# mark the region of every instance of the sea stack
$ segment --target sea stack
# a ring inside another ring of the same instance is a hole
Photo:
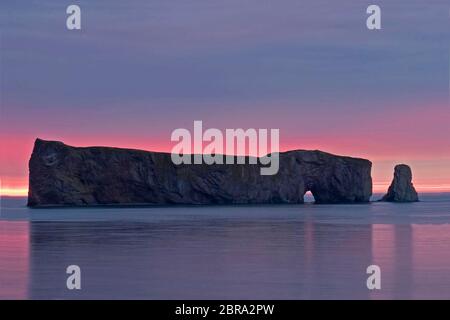
[[[134,205],[194,205],[247,204],[296,204],[304,202],[304,194],[310,190],[318,204],[336,203],[368,203],[372,193],[371,164],[369,160],[333,155],[325,152],[300,150],[279,153],[279,172],[274,175],[260,175],[261,164],[250,164],[246,159],[245,164],[222,165],[197,164],[193,165],[185,164],[177,165],[172,162],[170,153],[163,153],[106,147],[72,147],[60,142],[37,139],[29,164],[30,171],[28,205],[32,207],[47,206]]]
[[[395,166],[394,173],[394,177],[386,195],[379,201],[394,202],[415,202],[419,201],[417,193],[412,183],[412,172],[410,166],[403,164]]]

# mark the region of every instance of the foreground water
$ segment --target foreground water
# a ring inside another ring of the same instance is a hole
[[[209,207],[137,208],[27,209],[23,198],[2,198],[0,218],[0,299],[78,299],[82,298],[203,299],[379,299],[450,298],[450,194],[422,196],[424,202],[408,204],[375,203],[364,205],[320,205]],[[66,268],[70,265],[79,265],[82,272],[82,290],[68,290],[66,286]],[[366,267],[373,264],[381,267],[381,290],[369,291],[366,286]]]

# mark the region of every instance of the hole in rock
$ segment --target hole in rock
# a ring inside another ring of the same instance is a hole
[[[304,202],[307,203],[314,203],[315,201],[315,199],[312,193],[310,192],[312,191],[307,191],[304,196]]]

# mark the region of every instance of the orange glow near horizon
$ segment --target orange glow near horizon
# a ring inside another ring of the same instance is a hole
[[[28,187],[16,188],[3,188],[3,186],[0,190],[0,196],[19,197],[23,197],[28,195]]]
[[[2,177],[0,181],[0,196],[5,196],[18,197],[27,196],[28,194],[28,180],[24,178],[6,178],[6,179]]]

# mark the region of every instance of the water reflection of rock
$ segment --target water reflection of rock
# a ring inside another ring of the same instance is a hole
[[[316,223],[312,221],[305,222],[305,255],[304,271],[302,277],[306,282],[306,286],[303,298],[336,299],[363,299],[368,298],[369,293],[366,287],[366,267],[370,264],[371,258],[371,240],[370,225],[339,225],[328,223]]]
[[[412,226],[408,224],[387,225],[383,224],[373,224],[372,231],[373,244],[372,248],[374,264],[380,265],[382,277],[382,290],[378,291],[371,291],[371,298],[394,299],[407,299],[412,298],[412,294],[414,289],[413,284],[413,271],[414,267],[413,260],[413,239]]]
[[[31,227],[31,296],[36,298],[109,298],[186,299],[273,299],[340,298],[344,299],[387,298],[403,299],[407,298],[448,297],[450,284],[450,254],[447,249],[450,242],[450,226],[395,224],[378,224],[334,222],[306,213],[300,217],[295,213],[279,217],[259,212],[260,208],[246,208],[224,214],[199,214],[193,209],[174,216],[161,214],[161,219],[142,218],[134,220],[59,222],[32,222]],[[78,264],[82,268],[83,288],[80,292],[70,292],[65,287],[65,268],[70,264]],[[366,286],[366,267],[372,264],[380,265],[382,274],[382,291],[369,291]]]
[[[210,298],[239,299],[347,298],[368,298],[365,269],[371,262],[371,229],[369,225],[346,225],[317,223],[311,215],[304,222],[297,219],[249,218],[215,218],[210,215],[199,219],[187,218],[174,221],[143,222],[139,221],[69,222],[33,223],[31,235],[33,246],[32,261],[33,277],[38,280],[32,286],[33,297],[68,298],[127,298],[202,299]],[[82,269],[84,287],[80,292],[71,292],[65,289],[65,268],[71,264],[78,264]]]
[[[0,220],[0,300],[7,299],[26,299],[28,295],[29,269],[29,256],[30,252],[29,239],[29,221],[6,221]]]

